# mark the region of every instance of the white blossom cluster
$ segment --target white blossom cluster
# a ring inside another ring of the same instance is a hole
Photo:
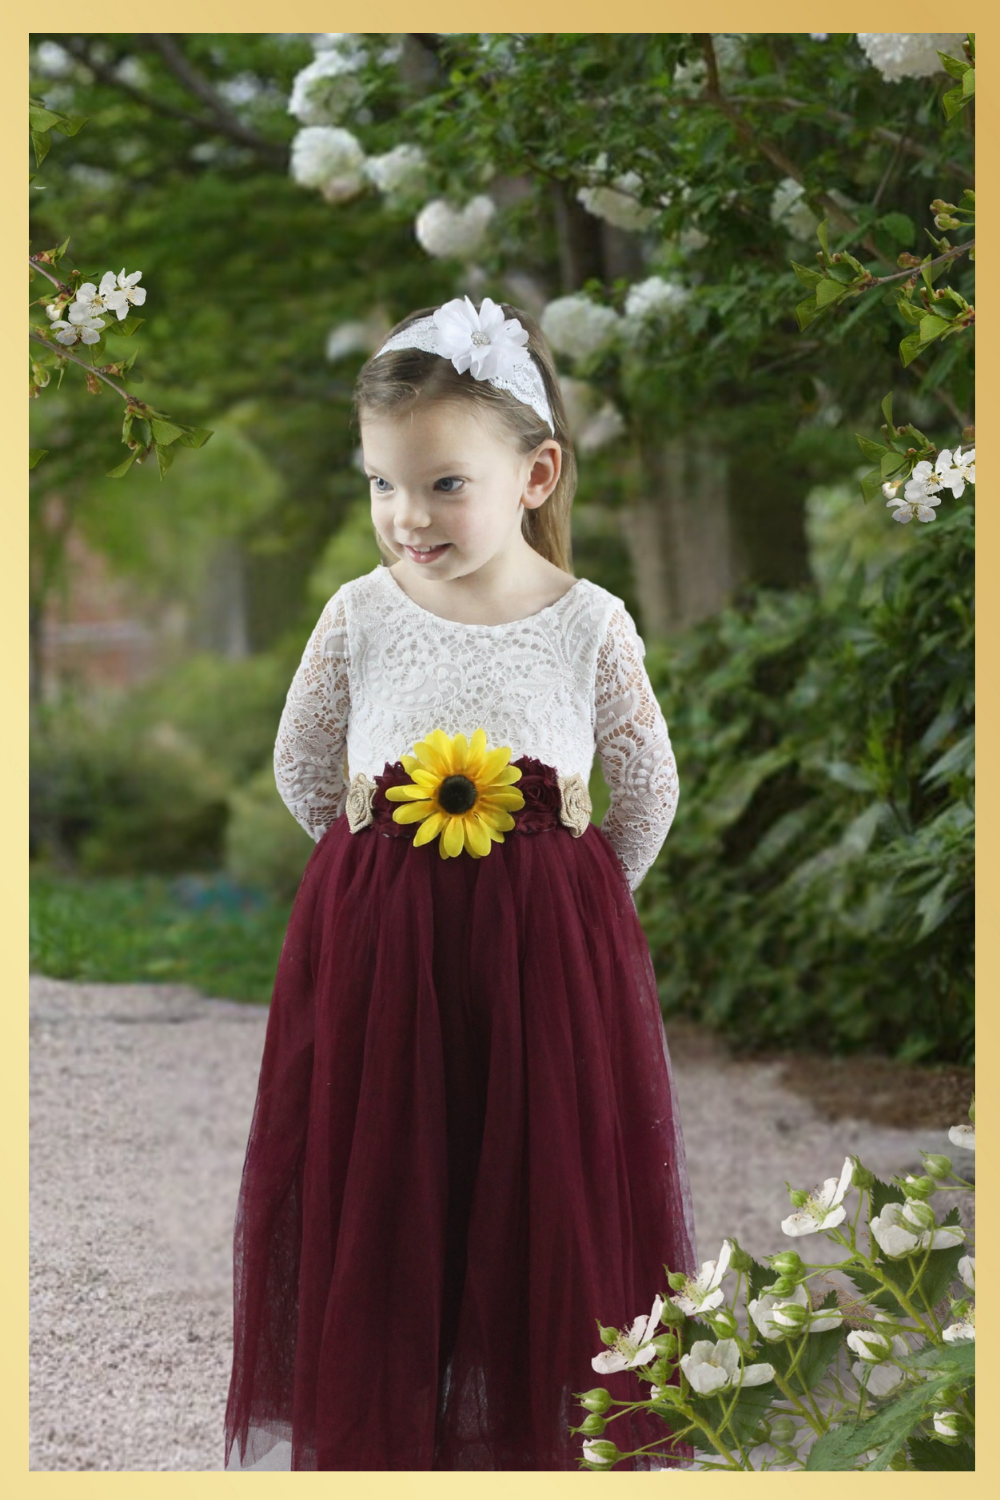
[[[905,78],[929,77],[943,69],[937,51],[963,58],[962,46],[967,33],[857,33],[856,38],[867,58],[879,71],[884,80],[895,82]]]
[[[132,306],[141,306],[146,300],[146,289],[137,285],[142,275],[141,270],[126,276],[124,268],[117,275],[112,271],[106,272],[98,286],[90,282],[83,283],[77,290],[74,301],[67,307],[65,319],[59,317],[59,306],[50,303],[46,308],[56,340],[66,346],[71,346],[79,340],[88,345],[97,344],[106,323],[101,313],[114,313],[118,320],[124,320]]]
[[[906,524],[915,517],[924,523],[935,519],[934,507],[940,504],[940,491],[948,488],[956,499],[964,493],[966,484],[975,485],[975,447],[963,452],[958,448],[941,450],[933,464],[927,460],[919,462],[906,482],[902,498],[898,496],[900,481],[884,483],[882,489],[888,507],[896,507],[893,511],[893,519]],[[969,1127],[953,1127],[957,1130]]]
[[[666,280],[655,274],[629,288],[625,303],[625,317],[637,324],[664,312],[674,312],[686,303],[690,295],[690,289],[680,283]]]
[[[290,170],[294,180],[303,186],[318,189],[328,202],[335,203],[347,201],[359,194],[365,186],[364,172],[365,154],[360,143],[352,133],[344,128],[324,125],[305,126],[297,133],[292,143]]]
[[[806,242],[812,239],[819,220],[804,198],[805,190],[803,184],[790,177],[785,177],[776,186],[771,198],[770,217],[772,222],[783,227],[796,240]]]
[[[597,181],[607,170],[607,154],[602,151],[587,170],[587,175],[594,185],[580,188],[575,196],[590,213],[624,230],[639,231],[648,227],[657,218],[658,208],[642,205],[638,196],[643,186],[642,178],[634,170],[615,177],[610,185]],[[662,197],[659,202],[665,206],[670,203],[669,197]]]
[[[614,309],[595,302],[584,293],[574,293],[555,299],[546,305],[540,320],[540,325],[554,351],[575,359],[584,359],[610,345],[618,338],[623,320]]]
[[[433,199],[423,206],[415,221],[415,235],[424,250],[434,258],[468,258],[479,248],[485,237],[488,226],[496,211],[496,204],[488,195],[480,194],[475,196],[460,209],[455,209],[443,199]]]
[[[420,191],[425,182],[427,173],[427,158],[422,148],[415,144],[401,143],[387,153],[367,158],[364,165],[364,176],[391,202],[397,202]]]
[[[364,59],[363,51],[333,45],[318,53],[312,62],[300,71],[294,79],[288,109],[303,125],[314,126],[339,123],[348,111],[359,104],[364,95],[364,89],[356,74]]]

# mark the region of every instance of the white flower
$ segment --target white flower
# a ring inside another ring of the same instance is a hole
[[[67,320],[56,320],[51,323],[52,330],[58,330],[55,335],[57,341],[68,346],[73,345],[79,337],[85,344],[96,344],[99,340],[101,331],[105,325],[104,319],[96,317],[86,317],[80,315],[71,322]]]
[[[860,1381],[868,1371],[867,1386],[868,1393],[875,1397],[882,1397],[894,1389],[904,1379],[904,1372],[898,1365],[888,1360],[873,1363],[863,1360],[852,1363],[853,1375]],[[899,1335],[893,1335],[891,1344],[892,1354],[898,1359],[908,1355],[911,1351],[904,1338]],[[852,1343],[850,1334],[847,1343]]]
[[[966,484],[975,485],[975,448],[963,454],[957,448],[953,454],[947,449],[938,454],[937,465],[941,485],[950,488],[955,498],[961,497]]]
[[[894,82],[907,77],[927,77],[943,70],[938,54],[939,50],[951,56],[964,57],[962,46],[967,33],[857,33],[856,38],[867,58],[877,68],[885,80]]]
[[[357,139],[348,130],[330,126],[308,126],[299,131],[292,142],[290,170],[294,180],[304,187],[318,188],[330,203],[345,202],[362,191],[364,184],[363,171],[364,151]]]
[[[689,1317],[714,1308],[722,1303],[724,1296],[721,1283],[729,1267],[732,1249],[731,1241],[724,1239],[718,1260],[703,1263],[697,1278],[687,1280],[681,1292],[671,1296],[669,1300]]]
[[[608,345],[619,333],[622,320],[614,309],[594,302],[583,293],[575,293],[549,302],[544,309],[540,320],[541,328],[555,351],[576,359],[584,359]]]
[[[949,1129],[949,1139],[952,1144],[970,1150],[975,1151],[975,1124],[960,1124]]]
[[[489,297],[483,297],[478,312],[467,294],[463,299],[455,298],[436,309],[432,318],[440,333],[440,353],[451,360],[459,374],[470,370],[475,379],[480,380],[509,375],[513,369],[529,360],[527,331],[517,319],[506,318],[502,308]]]
[[[943,1330],[942,1335],[944,1340],[951,1343],[975,1341],[975,1308],[971,1307],[963,1317]]]
[[[949,1438],[959,1437],[960,1427],[960,1415],[956,1409],[947,1408],[933,1413],[933,1425],[935,1434],[940,1437]]]
[[[872,1330],[854,1330],[847,1335],[847,1345],[854,1352],[860,1356],[861,1360],[874,1363],[883,1360],[890,1351],[890,1339]]]
[[[592,418],[585,424],[576,441],[577,448],[583,453],[593,453],[622,436],[628,430],[623,416],[609,399]]]
[[[913,1253],[919,1249],[952,1247],[960,1243],[964,1237],[964,1230],[955,1226],[923,1228],[914,1214],[915,1207],[926,1208],[921,1200],[906,1199],[904,1203],[889,1201],[878,1215],[874,1216],[870,1223],[871,1234],[887,1257],[892,1259]]]
[[[975,1257],[965,1256],[959,1260],[957,1268],[960,1277],[967,1288],[971,1291],[975,1292]]]
[[[927,460],[922,460],[914,468],[903,492],[907,499],[922,499],[925,494],[934,494],[942,488],[941,468],[947,465],[933,465]],[[950,462],[950,453],[946,449],[941,456],[947,455],[948,464]]]
[[[835,1227],[847,1217],[842,1201],[851,1183],[853,1164],[852,1159],[846,1157],[839,1180],[832,1177],[816,1188],[802,1207],[781,1222],[782,1231],[791,1236],[800,1236]]]
[[[702,248],[710,242],[710,237],[695,226],[689,226],[681,231],[678,237],[678,243],[683,250],[696,250]]]
[[[364,60],[363,50],[332,45],[320,52],[294,79],[288,110],[306,126],[335,125],[364,95],[363,85],[354,75]]]
[[[383,340],[386,330],[384,324],[373,319],[368,321],[356,320],[348,321],[335,326],[329,332],[325,348],[326,359],[334,363],[350,354],[358,352],[371,353]]]
[[[690,290],[680,283],[668,281],[656,274],[631,286],[626,296],[625,314],[628,318],[641,321],[660,311],[675,310],[684,304],[690,296]]]
[[[417,217],[415,225],[416,238],[426,252],[436,258],[468,258],[479,248],[484,239],[489,223],[496,211],[496,205],[488,195],[476,195],[460,210],[455,210],[442,199],[433,199],[424,206]]]
[[[786,177],[774,188],[770,208],[770,217],[773,223],[782,225],[794,239],[804,242],[811,241],[819,221],[804,199],[805,187],[792,177]]]
[[[584,1440],[582,1447],[584,1456],[590,1463],[607,1467],[613,1467],[614,1460],[606,1457],[603,1450],[595,1452],[597,1445],[605,1443],[606,1439],[593,1438]]]
[[[921,498],[915,497],[909,500],[901,498],[888,500],[887,505],[898,507],[893,512],[893,520],[903,523],[907,523],[915,517],[924,523],[935,519],[934,507],[940,504],[939,497],[932,495],[926,494]]]
[[[399,197],[418,191],[425,181],[427,169],[427,157],[420,146],[402,142],[386,154],[368,157],[364,166],[365,175],[379,191],[391,197]]]
[[[664,1303],[662,1297],[656,1295],[650,1315],[638,1315],[628,1334],[619,1334],[614,1345],[604,1350],[592,1359],[592,1367],[600,1373],[611,1373],[651,1362],[656,1355],[656,1351],[651,1341],[656,1335],[656,1330]]]
[[[774,1379],[775,1368],[766,1362],[747,1366],[740,1382],[740,1359],[737,1341],[729,1338],[717,1341],[699,1340],[693,1344],[689,1353],[682,1356],[680,1365],[693,1388],[701,1395],[710,1395],[736,1385],[757,1386]]]
[[[747,1306],[750,1316],[764,1337],[771,1341],[787,1337],[790,1332],[807,1331],[811,1333],[821,1332],[840,1325],[843,1316],[836,1308],[812,1310],[808,1294],[804,1285],[800,1283],[791,1294],[778,1297],[766,1289],[760,1298],[752,1299]],[[797,1314],[794,1318],[786,1316],[786,1310],[793,1307],[805,1309],[808,1315],[804,1323],[799,1324]]]
[[[142,306],[146,298],[146,289],[137,285],[143,272],[139,271],[127,276],[123,267],[117,277],[110,270],[102,278],[99,294],[104,306],[116,313],[119,320],[124,319],[131,305]]]

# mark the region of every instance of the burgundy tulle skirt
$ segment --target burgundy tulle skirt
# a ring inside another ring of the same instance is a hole
[[[607,838],[591,823],[580,837],[556,822],[510,833],[483,858],[440,856],[437,839],[418,847],[377,821],[353,834],[341,815],[317,843],[302,877],[278,965],[236,1217],[234,1249],[234,1354],[224,1448],[248,1466],[282,1439],[290,1440],[292,1470],[566,1470],[579,1468],[585,1412],[574,1397],[598,1385],[625,1401],[649,1391],[630,1370],[598,1376],[590,1360],[603,1349],[596,1323],[627,1329],[667,1289],[665,1267],[695,1272],[695,1246],[682,1138],[650,954],[623,870]],[[639,1413],[610,1422],[606,1434],[622,1451],[665,1440],[662,1421]],[[646,1468],[685,1462],[690,1450],[660,1448],[621,1467]]]

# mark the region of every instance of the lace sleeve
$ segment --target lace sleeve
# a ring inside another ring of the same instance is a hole
[[[629,614],[621,605],[613,612],[597,660],[595,687],[597,753],[610,794],[610,806],[600,826],[618,855],[631,889],[635,890],[656,858],[671,826],[678,800],[677,770],[666,723],[642,661],[645,649]]]
[[[282,799],[301,826],[317,841],[343,809],[348,789],[344,758],[350,703],[346,617],[343,597],[337,592],[326,605],[310,637],[290,687],[279,724],[274,753],[275,780]]]

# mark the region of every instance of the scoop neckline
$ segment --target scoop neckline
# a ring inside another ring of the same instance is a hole
[[[421,605],[409,595],[385,564],[377,564],[376,571],[385,574],[391,586],[400,596],[403,601],[422,614],[428,616],[443,625],[455,626],[461,629],[487,631],[503,630],[537,620],[561,606],[569,596],[586,580],[578,577],[559,599],[528,616],[516,620],[494,624],[456,621],[439,615]]]

